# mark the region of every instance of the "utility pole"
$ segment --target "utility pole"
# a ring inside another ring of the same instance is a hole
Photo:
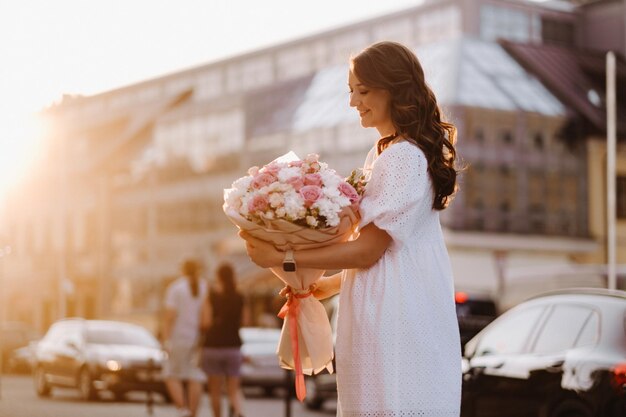
[[[0,240],[0,332],[2,331],[4,324],[6,320],[6,303],[4,290],[5,286],[4,282],[4,258],[11,253],[11,248],[9,245],[5,245]],[[3,337],[0,333],[0,400],[2,396],[2,375],[4,371],[5,364],[3,363],[2,346]]]
[[[615,56],[613,52],[609,51],[606,56],[606,102],[607,124],[607,223],[607,254],[608,288],[612,290],[616,290],[616,184],[616,97]]]
[[[58,281],[57,285],[58,303],[57,315],[59,320],[66,317],[66,310],[67,302],[66,298],[67,264],[67,252],[68,248],[67,241],[67,229],[68,185],[67,150],[67,142],[65,134],[56,138],[61,141],[59,148],[59,156],[57,160],[58,165],[59,187],[60,191],[58,195],[59,201],[59,243],[59,253],[57,263],[57,276]]]

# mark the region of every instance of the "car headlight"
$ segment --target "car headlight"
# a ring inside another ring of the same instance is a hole
[[[122,367],[120,362],[113,360],[108,360],[106,363],[106,368],[111,371],[115,372],[121,370]]]

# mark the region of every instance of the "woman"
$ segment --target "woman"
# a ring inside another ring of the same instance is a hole
[[[456,189],[455,148],[455,127],[442,120],[435,96],[426,84],[422,67],[413,52],[399,43],[381,42],[370,46],[352,59],[349,73],[350,103],[359,113],[362,127],[376,127],[381,137],[368,155],[364,167],[370,178],[360,207],[362,217],[358,238],[350,242],[294,253],[296,268],[344,269],[343,273],[321,279],[314,295],[321,299],[340,292],[336,348],[338,398],[338,417],[451,417],[459,415],[461,386],[461,357],[458,324],[455,313],[453,279],[438,214],[448,205]],[[282,263],[285,254],[243,232],[250,258],[262,267],[276,267]]]
[[[214,417],[221,417],[221,397],[223,381],[226,377],[227,392],[230,404],[235,417],[242,417],[242,397],[240,385],[240,370],[243,359],[240,349],[242,343],[239,334],[243,316],[243,297],[237,290],[233,268],[228,264],[222,264],[217,270],[217,286],[211,290],[202,307],[201,325],[205,332],[202,354],[202,366],[208,377],[210,398]]]
[[[168,354],[168,359],[164,365],[163,373],[168,391],[178,411],[179,417],[195,417],[206,378],[202,371],[194,361],[194,354],[199,336],[199,316],[202,303],[205,297],[207,286],[205,281],[200,277],[201,267],[197,261],[190,259],[184,261],[181,268],[183,276],[172,282],[167,288],[165,298],[165,318],[163,328],[163,345]],[[187,389],[185,394],[184,382],[187,382]]]

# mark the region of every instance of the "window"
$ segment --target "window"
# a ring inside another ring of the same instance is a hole
[[[513,143],[513,137],[512,133],[508,130],[505,130],[500,132],[500,139],[501,143],[508,145]]]
[[[462,22],[461,21],[461,13],[457,6],[449,6],[436,9],[419,14],[415,21],[415,35],[419,44],[424,44],[444,40],[452,39],[461,35]]]
[[[543,150],[544,149],[545,141],[543,134],[538,132],[534,135],[533,142],[535,149],[539,150]]]
[[[616,180],[616,214],[618,219],[626,219],[626,176],[618,176]]]
[[[516,41],[527,42],[530,38],[531,21],[529,15],[522,11],[500,6],[488,5],[483,5],[480,11],[480,26],[481,38],[488,41],[493,41],[501,38]]]
[[[474,135],[476,142],[480,143],[484,143],[485,141],[485,134],[482,128],[477,128]]]
[[[544,17],[541,22],[541,27],[542,39],[545,44],[570,45],[574,45],[574,26],[572,22],[557,20]]]
[[[536,342],[533,353],[546,354],[560,352],[572,348],[575,344],[581,331],[587,322],[592,312],[589,308],[573,305],[556,305],[546,322]],[[586,335],[587,341],[591,335]]]
[[[589,317],[586,322],[582,331],[579,335],[577,340],[574,347],[590,346],[595,345],[599,338],[600,327],[599,320],[600,322],[599,314],[594,311]]]
[[[532,307],[521,311],[508,313],[489,327],[484,335],[481,339],[476,350],[476,355],[480,356],[494,354],[508,354],[519,353],[524,351],[530,338],[531,334],[546,307]]]

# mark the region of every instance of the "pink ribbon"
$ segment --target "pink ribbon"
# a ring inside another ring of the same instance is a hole
[[[298,318],[300,310],[300,299],[308,297],[312,294],[314,288],[313,284],[308,291],[301,293],[295,293],[291,287],[287,287],[281,294],[287,296],[287,301],[282,307],[277,316],[283,319],[287,316],[289,317],[290,335],[296,374],[295,381],[296,396],[301,403],[306,396],[306,390],[299,349],[298,326]]]

